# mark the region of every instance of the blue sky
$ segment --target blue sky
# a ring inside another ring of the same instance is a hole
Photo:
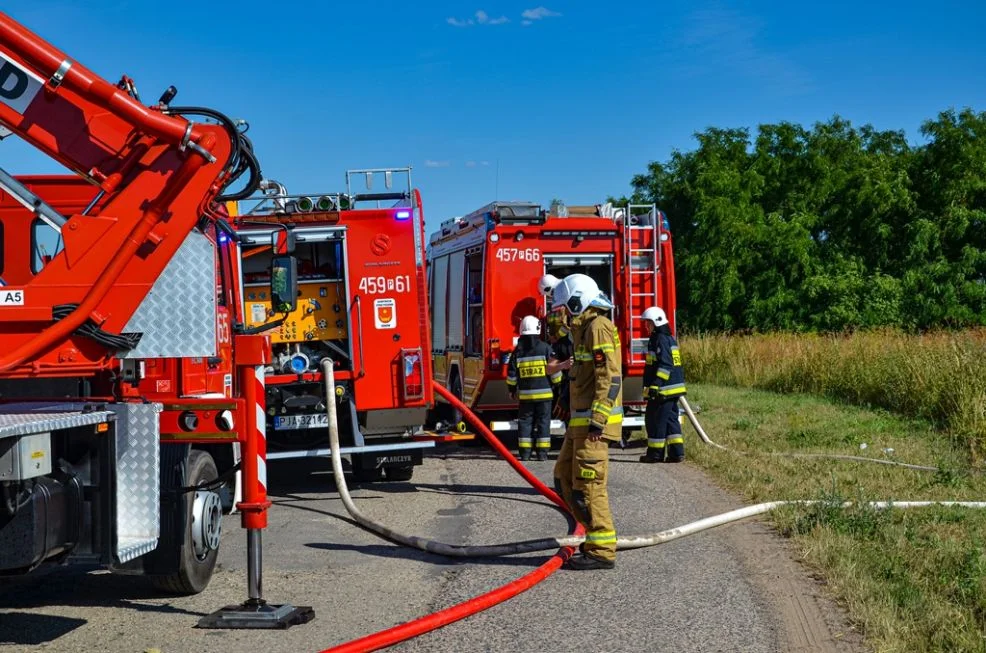
[[[341,191],[346,168],[412,165],[415,184],[422,189],[429,227],[498,198],[590,204],[628,191],[630,178],[653,160],[666,160],[673,149],[691,149],[694,133],[710,126],[733,127],[786,120],[808,124],[839,114],[857,124],[870,123],[881,129],[904,129],[912,142],[920,142],[919,123],[948,107],[986,109],[986,3],[974,2],[579,2],[491,0],[460,2],[211,2],[182,7],[172,3],[109,0],[87,7],[75,1],[3,0],[3,11],[113,83],[124,72],[135,79],[144,101],[151,104],[170,83],[180,89],[176,104],[206,105],[247,120],[265,174],[296,192]],[[57,172],[57,165],[24,144],[7,142],[0,145],[0,165],[14,173]]]

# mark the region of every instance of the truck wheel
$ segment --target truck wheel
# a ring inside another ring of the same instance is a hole
[[[186,492],[183,496],[185,517],[183,534],[175,534],[173,540],[182,542],[179,554],[179,569],[173,574],[152,577],[155,587],[171,593],[189,595],[203,591],[209,583],[217,561],[222,521],[222,504],[218,493],[211,491]],[[217,478],[218,474],[214,460],[208,453],[192,449],[187,458],[184,482],[186,486],[198,485]],[[162,524],[162,528],[168,528],[167,524]]]
[[[362,469],[354,468],[352,472],[354,480],[359,483],[368,483],[381,481],[383,478],[383,470],[379,468],[367,469]]]
[[[389,467],[385,468],[385,473],[387,481],[400,482],[411,481],[414,471],[414,465],[408,465],[404,466]]]
[[[355,481],[359,483],[369,483],[381,481],[384,475],[383,470],[379,467],[362,467],[363,456],[357,454],[352,456],[352,476]],[[372,454],[365,457],[371,459]]]

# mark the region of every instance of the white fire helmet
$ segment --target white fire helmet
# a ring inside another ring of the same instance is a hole
[[[573,315],[581,315],[589,306],[608,310],[614,309],[613,305],[600,290],[596,282],[589,276],[582,274],[573,274],[566,277],[554,287],[552,298],[552,308],[556,309],[564,307]]]
[[[545,274],[539,279],[538,286],[539,292],[543,295],[548,295],[560,281],[558,278],[550,274]]]
[[[520,327],[520,335],[541,335],[541,321],[536,316],[528,315],[521,320]]]
[[[656,328],[669,323],[668,319],[665,313],[661,308],[654,306],[646,309],[642,314],[641,319],[650,320]]]

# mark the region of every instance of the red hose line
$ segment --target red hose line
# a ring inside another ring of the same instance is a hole
[[[379,650],[433,630],[482,611],[526,591],[558,570],[573,551],[573,547],[563,547],[553,557],[533,571],[499,588],[461,603],[403,624],[322,651],[322,653],[362,653]],[[473,412],[440,384],[433,382],[435,391],[461,412],[464,416],[499,454],[538,491],[568,512],[568,508],[560,497],[514,458],[512,454],[492,433]],[[577,535],[584,534],[584,528],[578,523],[570,534]]]
[[[465,418],[496,451],[509,464],[531,485],[543,495],[548,498],[566,512],[570,513],[569,508],[553,489],[547,486],[539,479],[525,466],[520,463],[513,455],[471,410],[448,390],[436,382],[432,382],[436,392],[445,399],[455,408],[461,412]]]

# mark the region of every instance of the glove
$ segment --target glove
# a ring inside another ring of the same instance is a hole
[[[657,390],[653,388],[649,388],[647,398],[651,400],[655,400],[659,398],[659,394]]]
[[[589,440],[594,441],[598,440],[602,437],[603,433],[603,429],[595,424],[590,424],[588,434]]]

